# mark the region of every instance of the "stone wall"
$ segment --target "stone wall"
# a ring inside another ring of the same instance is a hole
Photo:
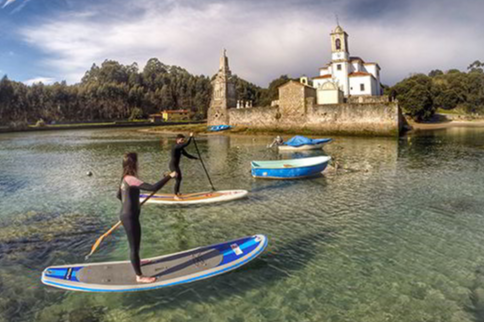
[[[398,102],[390,102],[387,96],[379,97],[363,96],[349,98],[347,103],[341,104],[332,104],[316,105],[316,90],[298,82],[291,81],[279,87],[279,98],[277,106],[236,109],[228,109],[228,124],[235,126],[245,126],[251,128],[271,130],[311,130],[320,134],[337,135],[398,136],[403,124],[401,112],[398,106]]]
[[[401,112],[396,102],[384,103],[348,104],[320,105],[311,106],[311,102],[312,98],[307,98],[309,107],[306,115],[294,118],[289,117],[284,117],[280,112],[280,107],[259,107],[244,109],[229,109],[229,124],[233,126],[246,126],[251,128],[273,130],[312,130],[321,134],[344,135],[379,136],[398,136],[402,126]]]
[[[386,103],[365,103],[361,104],[353,103],[326,105],[316,105],[308,115],[307,121],[305,125],[306,128],[317,130],[317,132],[346,135],[364,135],[387,136],[397,136],[401,129],[402,123],[401,116],[401,112],[396,102],[390,102]]]
[[[386,103],[390,102],[389,96],[386,95],[382,96],[372,96],[363,95],[359,96],[351,96],[345,100],[348,103]]]
[[[285,84],[279,87],[279,98],[278,102],[282,118],[296,122],[303,121],[306,117],[307,112],[307,108],[306,99],[312,97],[316,98],[316,91],[314,88],[310,87],[298,82],[290,81]]]
[[[256,128],[260,129],[267,128],[273,128],[277,127],[280,116],[278,107],[254,107],[252,108],[232,109],[228,109],[229,119],[229,125],[236,126],[246,126],[252,128]]]

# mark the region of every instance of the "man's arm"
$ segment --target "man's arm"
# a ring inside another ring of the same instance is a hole
[[[188,158],[191,159],[198,160],[198,157],[196,157],[190,154],[183,149],[182,150],[182,154]]]
[[[186,143],[177,145],[178,150],[179,149],[183,149],[188,146],[191,142],[192,141],[192,137],[190,135],[190,137]]]

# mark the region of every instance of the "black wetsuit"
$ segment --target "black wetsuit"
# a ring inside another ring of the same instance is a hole
[[[139,200],[140,196],[140,190],[153,191],[158,190],[166,184],[172,177],[167,176],[153,185],[145,183],[133,176],[125,176],[118,191],[118,197],[122,202],[122,207],[120,215],[120,219],[126,232],[130,248],[130,259],[136,274],[137,275],[142,275],[141,270],[139,251],[141,238],[141,228],[139,219],[140,211],[140,204]]]
[[[186,143],[180,144],[176,144],[172,147],[171,154],[171,158],[170,162],[169,167],[171,171],[177,171],[176,182],[174,188],[174,195],[179,194],[182,177],[181,171],[179,166],[181,157],[182,154],[187,157],[191,159],[198,159],[197,157],[193,156],[186,152],[184,148],[188,146],[191,142],[192,138],[191,136]]]

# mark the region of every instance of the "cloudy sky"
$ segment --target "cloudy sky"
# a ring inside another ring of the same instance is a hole
[[[165,64],[180,66],[195,74],[213,75],[217,70],[220,53],[223,48],[227,49],[232,71],[240,77],[266,87],[269,81],[283,74],[298,77],[302,75],[317,76],[319,68],[330,60],[329,34],[336,25],[336,14],[341,25],[349,35],[350,54],[381,65],[383,83],[392,84],[413,73],[441,69],[457,68],[463,70],[474,60],[484,61],[484,0],[224,0],[81,0],[0,0],[0,75],[7,74],[9,78],[29,84],[41,80],[47,83],[64,80],[76,84],[93,63],[100,64],[106,59],[113,59],[125,64],[137,62],[142,68],[149,58],[156,57]]]

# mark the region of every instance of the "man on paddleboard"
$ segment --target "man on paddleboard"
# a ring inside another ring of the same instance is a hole
[[[177,173],[176,178],[176,182],[174,188],[175,200],[181,200],[180,193],[180,187],[182,179],[181,169],[179,167],[182,154],[190,159],[198,160],[198,158],[187,153],[185,149],[191,142],[193,137],[193,133],[190,133],[190,139],[185,143],[185,136],[179,133],[176,138],[175,145],[173,145],[171,152],[171,159],[169,165],[170,171],[173,171]]]

